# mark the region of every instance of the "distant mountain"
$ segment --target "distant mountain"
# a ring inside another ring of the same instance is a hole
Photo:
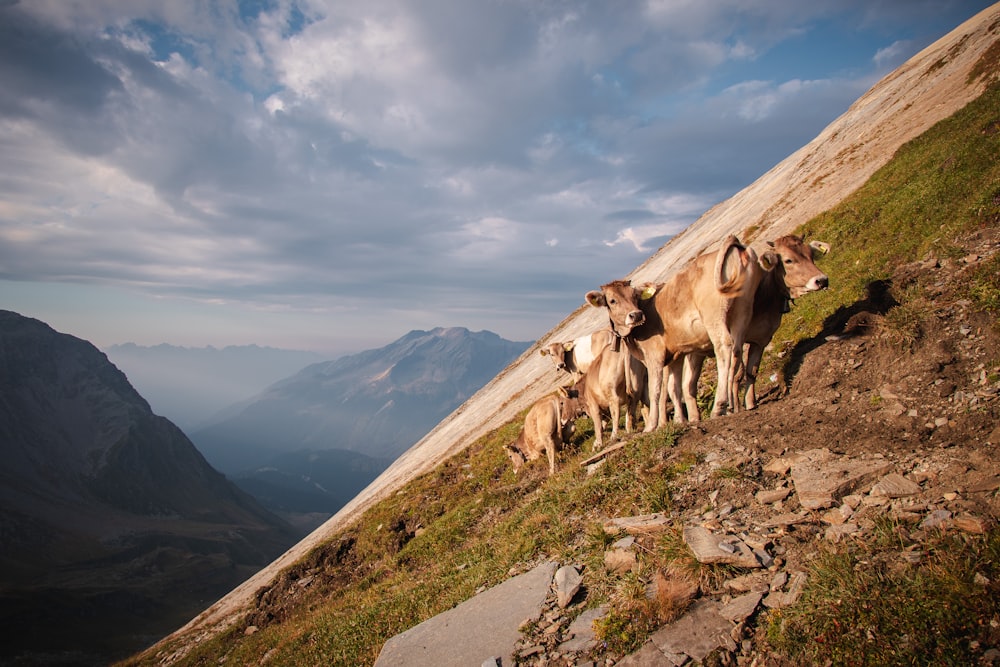
[[[258,468],[276,468],[286,472],[276,457],[299,451],[348,450],[384,461],[378,469],[356,475],[355,480],[364,486],[383,469],[526,350],[530,343],[508,341],[489,331],[472,332],[464,328],[438,328],[431,331],[412,331],[388,346],[308,366],[295,375],[271,386],[229,417],[192,434],[192,439],[210,462],[246,488],[256,488],[243,481],[249,477],[261,477],[253,471]],[[326,481],[327,488],[343,483]]]
[[[294,544],[298,536],[288,524],[267,511],[208,464],[184,434],[168,420],[153,414],[148,404],[104,354],[86,341],[55,331],[42,322],[0,310],[0,597],[0,663],[23,653],[45,650],[47,664],[60,662],[56,656],[71,651],[75,664],[107,664],[108,658],[134,651],[169,631]]]
[[[255,345],[193,348],[168,345],[142,346],[131,343],[109,346],[104,350],[113,363],[125,373],[129,380],[150,404],[155,413],[167,417],[187,433],[204,426],[207,419],[226,407],[254,396],[270,385],[297,372],[306,366],[324,360],[323,356],[313,352],[280,349]]]

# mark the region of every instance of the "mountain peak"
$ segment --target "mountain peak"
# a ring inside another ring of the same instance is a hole
[[[308,366],[295,375],[272,385],[245,406],[240,413],[191,434],[201,451],[223,471],[233,474],[262,463],[279,452],[310,448],[336,448],[362,453],[379,458],[394,459],[490,380],[530,345],[508,341],[489,331],[473,332],[463,327],[439,327],[429,331],[413,330],[387,346]]]

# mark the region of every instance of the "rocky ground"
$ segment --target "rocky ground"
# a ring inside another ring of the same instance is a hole
[[[586,606],[585,588],[560,607],[555,590],[539,620],[525,627],[518,653],[520,665],[679,665],[711,656],[721,664],[757,665],[778,664],[757,647],[759,610],[793,604],[808,582],[807,565],[824,545],[869,537],[881,518],[897,519],[907,526],[898,551],[884,556],[913,564],[922,558],[921,542],[935,529],[982,533],[1000,518],[1000,327],[961,295],[971,271],[998,251],[1000,241],[996,229],[979,232],[964,241],[965,256],[958,259],[929,258],[899,268],[889,283],[874,285],[867,299],[829,318],[822,334],[786,352],[785,378],[759,378],[763,397],[757,410],[701,422],[685,430],[674,451],[695,452],[700,462],[675,480],[670,515],[610,519],[605,529],[621,538],[607,553],[606,566],[628,569],[641,552],[655,548],[658,532],[682,525],[684,541],[701,563],[735,563],[738,574],[719,582],[695,582],[680,597],[692,600],[679,620],[658,630],[640,652],[623,658],[608,653],[594,637],[589,624],[601,611],[590,611],[584,623],[569,624],[576,606]],[[650,595],[662,595],[666,580],[659,576],[649,582]],[[983,646],[984,660],[1000,664],[1000,650]]]

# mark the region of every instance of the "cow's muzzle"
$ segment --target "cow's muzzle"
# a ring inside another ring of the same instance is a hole
[[[820,275],[810,280],[806,287],[807,291],[819,291],[828,288],[829,284],[829,278],[825,275]]]
[[[645,319],[644,313],[640,310],[634,310],[627,314],[625,320],[626,326],[631,327],[639,326],[644,323]]]

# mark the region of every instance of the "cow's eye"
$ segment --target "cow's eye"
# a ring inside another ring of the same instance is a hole
[[[793,260],[790,258],[786,258],[784,261],[785,264],[789,264],[793,263]]]

